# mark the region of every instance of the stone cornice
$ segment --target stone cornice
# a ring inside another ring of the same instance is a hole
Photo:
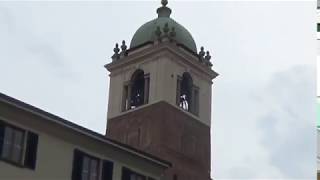
[[[152,59],[158,59],[154,57],[168,56],[170,59],[174,59],[182,63],[190,65],[195,70],[199,73],[206,76],[210,81],[219,75],[210,68],[199,62],[198,57],[188,51],[182,47],[177,45],[175,42],[165,41],[167,42],[156,42],[153,44],[146,44],[146,45],[131,51],[129,50],[128,56],[125,56],[117,60],[106,65],[105,66],[106,69],[111,72],[110,77],[116,69],[121,69],[135,63]]]

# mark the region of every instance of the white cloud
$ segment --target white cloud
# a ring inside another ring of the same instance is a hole
[[[269,95],[262,97],[264,103],[262,103],[263,107],[267,107],[267,111],[261,118],[259,122],[262,138],[262,144],[268,152],[270,157],[269,161],[270,164],[278,169],[289,178],[315,178],[315,174],[313,175],[315,167],[315,163],[310,163],[314,160],[314,156],[316,153],[316,140],[315,121],[316,117],[315,106],[315,67],[309,66],[296,66],[284,72],[274,74],[263,93]]]

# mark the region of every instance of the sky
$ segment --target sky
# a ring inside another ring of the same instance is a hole
[[[214,1],[169,1],[168,6],[173,10],[171,17],[188,29],[191,33],[198,47],[203,46],[212,53],[213,69],[220,74],[213,82],[212,99],[212,176],[216,179],[313,179],[316,174],[316,51],[316,2],[304,1],[296,2]],[[108,1],[104,2],[0,2],[0,92],[23,101],[95,131],[104,134],[106,126],[109,81],[108,72],[103,66],[111,61],[114,44],[123,40],[129,43],[135,31],[144,23],[157,17],[156,10],[160,5],[159,1]]]

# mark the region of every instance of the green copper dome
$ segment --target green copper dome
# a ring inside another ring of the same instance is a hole
[[[194,52],[197,53],[196,43],[191,35],[188,31],[188,30],[171,18],[170,19],[171,9],[167,7],[166,8],[163,2],[163,7],[161,7],[157,9],[158,16],[159,17],[146,23],[139,28],[135,33],[132,39],[130,44],[130,48],[138,46],[149,41],[153,41],[158,38],[155,32],[158,26],[159,26],[163,35],[163,28],[167,22],[170,30],[174,27],[176,34],[174,38],[178,43],[182,44]]]

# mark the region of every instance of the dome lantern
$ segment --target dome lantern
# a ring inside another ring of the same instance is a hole
[[[167,0],[163,0],[161,1],[162,7],[158,8],[157,11],[158,17],[170,17],[171,12],[172,12],[170,8],[169,8],[165,6],[169,3],[168,2]]]

